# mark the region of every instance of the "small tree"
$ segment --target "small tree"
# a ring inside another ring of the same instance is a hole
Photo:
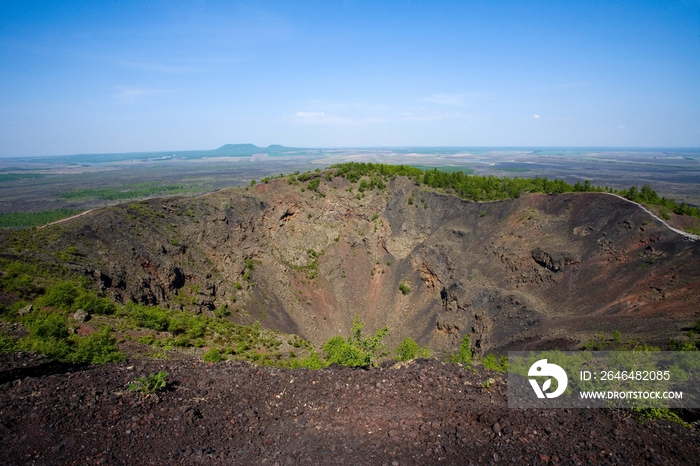
[[[450,362],[454,362],[461,363],[466,365],[470,365],[472,360],[472,352],[470,348],[470,334],[466,334],[463,338],[457,353],[452,355],[449,359]]]
[[[388,327],[380,328],[373,337],[363,338],[362,331],[364,324],[357,315],[353,322],[351,336],[346,340],[339,336],[332,337],[322,346],[329,363],[336,363],[347,366],[356,367],[368,367],[375,364],[376,360],[386,355],[386,347],[381,341],[388,332]]]

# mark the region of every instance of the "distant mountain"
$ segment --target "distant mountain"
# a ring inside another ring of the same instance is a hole
[[[260,151],[261,148],[253,144],[248,143],[246,144],[226,144],[214,150],[213,152],[251,152]]]

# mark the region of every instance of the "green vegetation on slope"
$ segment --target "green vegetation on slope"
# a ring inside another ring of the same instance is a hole
[[[617,194],[633,201],[653,205],[658,205],[679,214],[700,217],[700,208],[688,206],[685,202],[679,204],[674,200],[661,197],[648,185],[638,188],[633,186],[626,190],[618,190],[608,187],[593,186],[588,180],[572,185],[561,180],[536,177],[532,178],[503,178],[492,176],[469,175],[461,171],[448,173],[437,169],[425,170],[410,166],[351,162],[331,166],[336,170],[335,174],[344,177],[354,183],[367,176],[374,188],[379,181],[398,176],[410,177],[416,184],[453,192],[462,198],[474,201],[488,201],[517,198],[523,193],[544,193],[553,194],[571,192],[605,192]]]
[[[26,351],[35,351],[57,360],[78,364],[98,364],[121,361],[126,357],[118,348],[112,327],[104,326],[98,331],[85,337],[70,334],[68,325],[67,312],[41,310],[31,312],[16,319],[28,330],[29,335],[19,339],[16,343],[17,348]]]

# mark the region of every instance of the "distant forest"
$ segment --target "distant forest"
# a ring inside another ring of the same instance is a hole
[[[113,200],[119,200],[134,199],[165,194],[169,194],[184,193],[188,190],[186,186],[180,185],[160,185],[150,182],[144,182],[128,186],[120,187],[88,188],[77,189],[62,193],[61,197],[70,200],[90,199]]]
[[[411,178],[416,184],[453,192],[462,198],[474,201],[488,201],[517,198],[524,193],[549,193],[554,194],[572,192],[606,192],[616,194],[633,201],[661,207],[661,216],[666,219],[670,218],[668,210],[680,215],[700,216],[700,208],[688,206],[685,202],[678,203],[674,200],[659,196],[650,185],[645,185],[640,189],[636,186],[632,186],[628,189],[618,190],[609,187],[593,186],[588,179],[583,184],[579,181],[572,185],[564,181],[556,179],[550,180],[545,177],[525,178],[516,177],[510,178],[504,177],[472,175],[460,171],[454,172],[441,171],[436,168],[427,170],[405,165],[394,165],[350,162],[331,166],[338,176],[342,176],[352,182],[356,182],[367,176],[369,181],[361,180],[361,186],[370,189],[377,187],[382,189],[387,177],[404,176]]]
[[[36,212],[14,213],[4,213],[0,214],[0,228],[19,228],[32,227],[42,225],[75,215],[82,211],[66,208],[64,209],[59,209]]]

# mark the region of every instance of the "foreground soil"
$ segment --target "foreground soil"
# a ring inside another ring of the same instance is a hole
[[[98,464],[129,465],[152,464],[375,464],[379,465],[436,464],[645,464],[686,465],[700,463],[700,433],[666,421],[641,423],[627,412],[607,410],[512,410],[507,407],[505,379],[498,373],[471,370],[433,360],[420,360],[401,367],[386,367],[367,370],[333,367],[318,371],[263,368],[233,361],[211,365],[195,360],[141,360],[120,364],[78,368],[61,365],[31,354],[15,353],[0,356],[0,464]],[[126,386],[135,379],[162,370],[169,372],[168,389],[157,397],[129,391]]]

